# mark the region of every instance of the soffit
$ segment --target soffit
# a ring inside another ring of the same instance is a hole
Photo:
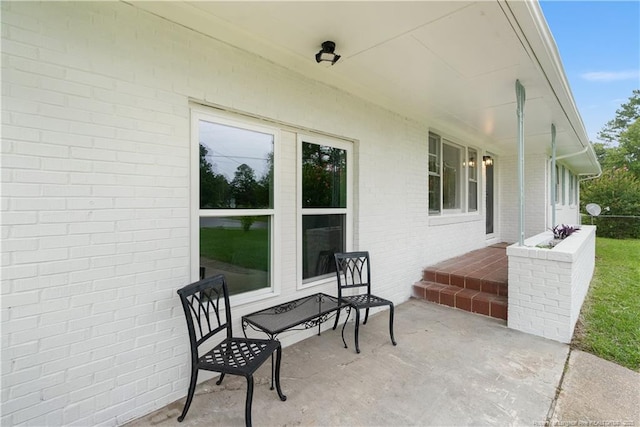
[[[571,93],[559,93],[533,48],[542,50],[539,35],[532,44],[523,31],[538,32],[536,22],[518,22],[506,2],[423,1],[407,2],[136,2],[136,6],[255,54],[314,79],[353,94],[402,115],[418,120],[444,132],[460,135],[469,140],[463,142],[482,146],[498,154],[515,153],[517,132],[516,123],[515,80],[519,79],[526,89],[525,122],[525,139],[527,152],[550,152],[551,123],[556,124],[559,155],[582,150],[585,131],[579,118],[567,113],[560,98],[567,96],[572,103]],[[342,59],[331,68],[316,64],[314,56],[324,40],[333,40]],[[599,169],[587,155],[568,159],[577,173],[594,173]],[[516,13],[526,16],[528,12],[523,5],[517,4]]]

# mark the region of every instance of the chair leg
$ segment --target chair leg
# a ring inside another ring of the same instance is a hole
[[[394,318],[394,306],[392,303],[390,306],[389,323],[389,327],[391,340],[394,346],[397,345],[397,344],[394,338],[393,326]]]
[[[246,427],[252,427],[251,412],[252,405],[253,389],[254,383],[252,374],[246,377],[247,381],[247,390],[245,408],[245,421]]]
[[[355,342],[356,352],[360,354],[359,343],[359,328],[360,316],[359,309],[355,307],[354,308],[356,314],[355,323]]]
[[[192,402],[197,381],[198,374],[198,370],[196,366],[192,364],[192,370],[189,388],[186,402],[181,415],[176,419],[180,422],[183,421],[189,409]]]
[[[216,385],[220,385],[222,382],[225,376],[225,373],[221,373],[219,378],[217,382],[216,380]]]
[[[363,322],[363,325],[367,323],[368,318],[369,314],[369,307],[367,307],[366,310],[365,314],[365,318]]]
[[[348,348],[344,335],[344,332],[350,316],[351,312],[351,308],[349,305],[347,308],[347,318],[343,324],[342,331],[342,333],[341,333],[344,346],[344,348]]]
[[[276,366],[275,373],[276,389],[278,394],[281,401],[286,401],[287,398],[283,393],[281,389],[280,382],[280,370],[282,350],[279,346],[276,351]],[[273,359],[273,354],[272,357]]]
[[[336,314],[336,318],[334,323],[333,330],[335,330],[338,324],[340,314],[341,310],[342,309],[338,309]]]

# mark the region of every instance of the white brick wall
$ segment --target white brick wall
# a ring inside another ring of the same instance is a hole
[[[509,261],[509,282],[508,327],[565,343],[570,343],[574,329],[592,277],[595,265],[595,226],[582,226],[581,230],[559,244],[552,250],[539,248],[535,246],[553,237],[549,231],[525,240],[525,246],[512,245],[507,250]]]
[[[427,123],[417,123],[313,81],[257,57],[143,12],[123,2],[2,2],[2,59],[3,65],[2,122],[2,425],[119,425],[185,396],[189,371],[186,329],[175,290],[189,282],[189,210],[190,100],[198,100],[355,140],[356,172],[355,248],[371,251],[376,292],[399,303],[409,298],[424,266],[484,245],[484,221],[481,215],[471,221],[431,224],[427,215]],[[282,226],[276,264],[282,282],[280,297],[233,308],[236,320],[243,314],[296,296],[296,231]],[[295,133],[283,132],[281,142],[281,224],[295,224]],[[503,230],[509,230],[509,212],[501,214]],[[513,198],[502,196],[501,205],[513,204]],[[299,334],[284,339],[287,344],[303,336]],[[499,160],[508,171],[509,157]],[[330,285],[309,292],[334,290]],[[460,135],[460,143],[476,144]],[[503,187],[512,177],[502,174]]]
[[[407,299],[426,259],[426,125],[412,122],[221,43],[121,3],[51,3],[3,2],[2,252],[2,425],[119,425],[185,396],[188,376],[188,344],[183,316],[175,290],[189,282],[189,99],[196,99],[357,140],[358,171],[355,246],[370,250],[375,263],[376,291],[399,303]],[[295,224],[295,134],[282,135],[282,224]],[[280,300],[296,297],[296,228],[282,229],[277,267],[282,279]],[[237,307],[235,317],[276,301],[270,300]]]
[[[547,180],[548,170],[547,156],[543,154],[528,154],[525,159],[525,169],[524,173],[525,187],[525,213],[524,224],[525,239],[546,230],[548,221],[547,217],[549,201],[549,193]],[[516,156],[502,156],[497,159],[499,163],[501,177],[500,198],[501,203],[500,228],[503,241],[514,242],[519,241],[519,193]]]

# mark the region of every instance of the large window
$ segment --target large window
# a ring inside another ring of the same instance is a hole
[[[429,175],[428,189],[429,193],[429,215],[436,215],[444,213],[453,213],[474,212],[478,211],[478,150],[461,146],[446,140],[434,133],[429,133],[429,157],[428,161]]]
[[[351,171],[351,143],[325,139],[320,140],[308,137],[299,137],[299,162],[300,200],[299,207],[301,219],[300,224],[300,256],[301,276],[303,285],[326,278],[333,278],[335,270],[333,253],[347,250],[350,233],[350,213]]]
[[[272,285],[274,218],[274,182],[276,130],[233,121],[194,111],[193,120],[194,148],[197,147],[198,161],[199,176],[192,196],[198,199],[199,232],[191,237],[199,242],[195,247],[198,272],[206,277],[225,273],[231,295],[261,290],[270,289]]]

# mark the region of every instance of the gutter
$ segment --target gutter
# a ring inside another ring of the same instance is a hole
[[[596,175],[587,176],[586,178],[582,178],[578,179],[578,184],[581,182],[593,179],[596,179],[602,176],[602,171]],[[591,175],[589,174],[578,174],[581,175]]]
[[[577,156],[585,153],[589,150],[590,146],[586,146],[581,150],[577,152],[563,155],[559,156],[556,156],[555,160],[560,160],[571,157]]]
[[[593,149],[589,150],[591,146],[569,85],[555,41],[546,21],[538,0],[521,1],[517,0],[497,0],[505,12],[505,16],[511,21],[516,34],[520,37],[522,45],[527,51],[532,61],[536,63],[560,109],[567,120],[577,143],[585,150],[575,154],[588,154],[592,164],[601,175],[602,170]]]

